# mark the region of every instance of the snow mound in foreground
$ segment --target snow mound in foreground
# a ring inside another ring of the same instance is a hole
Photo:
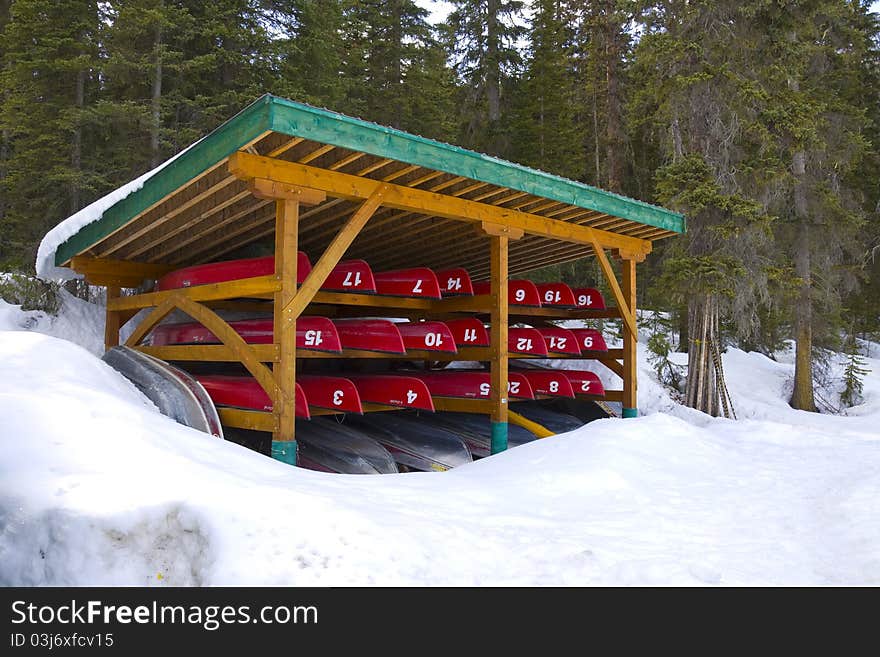
[[[370,477],[329,475],[294,468],[178,425],[162,416],[128,382],[87,351],[68,342],[30,332],[0,331],[0,581],[3,585],[221,585],[426,585],[880,584],[880,442],[867,417],[837,418],[833,431],[823,424],[800,423],[773,407],[783,423],[751,418],[738,422],[700,417],[698,424],[663,412],[628,421],[607,420],[449,472]],[[659,394],[650,379],[644,384],[650,394]],[[742,407],[759,408],[757,398]]]

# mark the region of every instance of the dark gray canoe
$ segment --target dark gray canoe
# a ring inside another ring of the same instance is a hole
[[[417,415],[399,412],[386,412],[382,413],[371,413],[361,416],[347,415],[344,424],[366,433],[383,445],[398,463],[418,471],[444,471],[473,461],[472,456],[465,442],[455,433],[427,421],[433,414],[423,414]]]
[[[298,444],[297,466],[318,471],[346,474],[386,474],[399,472],[394,459],[384,447],[365,433],[345,424],[339,423],[334,419],[317,418],[310,420],[296,420],[296,439]]]
[[[481,458],[490,455],[491,425],[489,417],[481,414],[450,412],[438,412],[430,415],[426,414],[422,416],[426,421],[454,432],[464,440],[474,457]],[[533,433],[522,427],[508,423],[508,448],[512,448],[538,439]]]
[[[582,427],[585,423],[576,417],[560,411],[549,408],[540,402],[530,401],[515,403],[517,404],[511,406],[511,410],[543,426],[554,433],[565,433]]]

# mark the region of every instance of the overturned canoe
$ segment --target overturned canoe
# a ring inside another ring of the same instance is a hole
[[[356,386],[362,402],[368,402],[382,405],[433,411],[434,407],[429,389],[423,381],[410,375],[410,371],[403,374],[345,374]]]
[[[420,418],[423,422],[446,428],[460,436],[465,441],[474,458],[482,458],[490,455],[491,441],[491,421],[487,415],[451,412],[438,412],[429,416],[425,415]],[[508,449],[512,448],[538,439],[533,433],[522,427],[512,424],[508,424]]]
[[[397,463],[419,471],[444,471],[473,461],[467,446],[459,436],[448,430],[426,422],[422,417],[395,412],[393,413],[373,413],[360,417],[346,418],[346,424],[362,431],[381,444],[390,453]]]
[[[491,385],[490,372],[483,371],[451,369],[440,371],[406,371],[406,374],[419,379],[425,383],[433,396],[444,397],[480,399],[486,399],[490,397]],[[508,381],[508,394],[512,397],[527,399],[534,399],[534,394],[527,378],[520,373],[514,372],[509,372]]]
[[[531,281],[524,279],[512,279],[508,281],[508,303],[512,305],[520,305],[534,307],[539,307],[542,305],[539,291],[535,284]],[[473,282],[474,293],[480,295],[491,294],[491,287],[490,282],[486,281]]]
[[[382,319],[338,319],[333,321],[343,348],[397,354],[405,354],[406,348],[402,336],[394,322]]]
[[[271,399],[257,381],[251,377],[238,375],[196,375],[195,377],[206,390],[216,405],[260,411],[271,411],[273,407]],[[307,398],[301,383],[297,382],[295,393],[295,413],[296,417],[310,418]]]
[[[450,329],[444,322],[434,321],[425,321],[423,322],[409,322],[395,323],[395,327],[400,331],[406,350],[422,350],[451,353],[457,352],[455,339]]]
[[[297,320],[296,331],[296,348],[336,353],[340,353],[342,349],[340,338],[333,322],[329,318],[312,316],[302,316]],[[219,344],[219,340],[210,330],[198,323],[159,324],[151,333],[151,344],[155,346],[189,344]],[[271,344],[273,340],[273,320],[269,318],[230,321],[229,325],[249,344]]]
[[[476,318],[471,317],[467,318],[447,320],[444,322],[451,332],[456,346],[459,347],[485,347],[490,346],[490,338],[485,326],[482,321]]]
[[[322,472],[345,474],[389,474],[398,472],[395,462],[387,450],[369,436],[346,425],[327,419],[315,419],[310,421],[297,421],[296,428],[297,452],[297,465],[304,468]]]
[[[581,395],[601,397],[605,397],[605,389],[599,377],[595,372],[584,370],[558,370],[568,378],[571,383],[575,395]]]
[[[274,274],[274,255],[262,257],[232,260],[188,267],[173,271],[160,278],[156,286],[157,291],[182,288],[249,278]],[[302,283],[311,270],[311,265],[305,252],[299,251],[297,263],[297,282]]]
[[[128,379],[149,399],[154,403],[161,413],[181,424],[223,438],[223,432],[217,411],[211,398],[203,386],[191,375],[160,360],[125,346],[112,347],[101,359]]]
[[[331,291],[366,294],[376,294],[376,284],[372,270],[366,261],[357,259],[340,262],[335,266],[322,284],[320,289],[324,291]]]
[[[521,354],[526,354],[534,356],[542,356],[546,357],[548,354],[547,345],[541,333],[537,329],[531,328],[513,327],[508,329],[508,349],[510,353]]]
[[[595,329],[579,328],[569,329],[575,336],[581,351],[599,351],[603,352],[608,351],[607,345],[600,331]]]
[[[460,268],[453,268],[455,269],[442,270],[435,272],[440,286],[440,290],[443,297],[452,296],[472,296],[474,292],[473,286],[469,275],[466,269]]]
[[[542,306],[552,306],[570,308],[576,308],[577,304],[575,296],[571,288],[566,284],[559,282],[551,282],[549,283],[537,283],[536,286],[539,292]]]
[[[575,392],[571,381],[564,371],[560,370],[539,369],[535,368],[521,369],[520,372],[528,381],[535,395],[566,397],[574,398]]]
[[[606,309],[604,299],[601,292],[593,288],[573,288],[576,303],[578,308],[602,310]]]
[[[536,330],[540,333],[546,344],[548,354],[555,355],[580,355],[581,351],[578,342],[577,336],[570,330],[559,327],[538,327]]]
[[[377,293],[381,295],[403,297],[441,299],[440,286],[436,274],[429,268],[412,268],[374,273]]]

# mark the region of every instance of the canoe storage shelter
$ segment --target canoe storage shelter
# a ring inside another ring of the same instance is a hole
[[[308,372],[315,359],[377,359],[430,362],[477,361],[489,364],[482,396],[447,396],[428,379],[432,408],[490,415],[492,453],[506,449],[509,417],[508,364],[529,356],[528,349],[512,349],[511,334],[523,325],[553,333],[553,320],[616,318],[623,323],[623,348],[591,352],[587,342],[575,358],[594,358],[622,378],[622,389],[604,391],[604,399],[621,403],[624,418],[637,415],[636,341],[636,265],[650,253],[653,241],[683,232],[684,218],[674,212],[509,162],[267,94],[155,172],[140,186],[57,246],[54,265],[72,268],[90,283],[107,288],[106,348],[119,345],[119,328],[142,309],[149,309],[125,344],[167,362],[241,363],[268,399],[265,409],[220,407],[219,414],[224,426],[271,432],[274,457],[296,463],[295,417],[305,411],[297,408],[298,370]],[[298,319],[316,315],[331,318],[404,317],[413,322],[466,320],[488,328],[488,341],[446,352],[407,346],[405,354],[346,348],[333,353],[316,349],[297,329]],[[595,291],[575,291],[578,298],[559,297],[566,286],[537,286],[518,278],[532,269],[595,255],[613,296],[607,306],[590,298]],[[236,258],[258,243],[270,251],[274,239],[274,262],[264,274],[200,284],[145,287],[145,283],[185,268]],[[441,294],[421,295],[418,281],[412,294],[394,288],[400,279],[362,294],[324,285],[335,273],[357,278],[358,268],[340,269],[344,257],[348,263],[365,261],[374,272],[427,268],[439,273]],[[174,310],[187,314],[214,336],[213,343],[163,343],[148,337]],[[246,340],[227,317],[233,312],[263,312],[271,317],[270,339]],[[363,411],[391,410],[397,405],[364,400]],[[569,351],[551,344],[539,356],[573,357]],[[154,289],[122,296],[121,288]],[[620,279],[611,266],[611,257],[620,260]],[[335,413],[332,408],[312,408],[312,414]]]

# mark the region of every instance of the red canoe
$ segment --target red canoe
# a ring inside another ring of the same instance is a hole
[[[297,320],[296,343],[297,348],[336,353],[341,352],[342,346],[335,326],[328,318],[312,316],[302,316]],[[210,331],[199,323],[162,324],[152,331],[152,344],[156,346],[182,344],[219,344],[219,339]],[[240,320],[229,322],[230,326],[249,344],[271,344],[273,340],[273,322],[271,318]]]
[[[376,284],[372,270],[365,260],[349,260],[338,263],[327,277],[321,286],[320,290],[356,293],[365,293],[372,294],[376,293]]]
[[[156,286],[156,291],[189,287],[194,286],[269,275],[274,275],[274,256],[261,257],[226,261],[194,266],[180,269],[169,273],[159,279]],[[302,283],[311,270],[311,265],[305,252],[299,251],[297,265],[297,282]]]
[[[256,380],[248,376],[212,375],[196,375],[195,377],[203,386],[216,405],[227,406],[262,411],[272,411],[272,403],[269,397]],[[297,382],[295,393],[295,413],[296,417],[310,418],[306,396],[302,386]]]
[[[432,395],[440,397],[469,398],[486,399],[490,398],[490,373],[486,371],[460,370],[442,370],[444,371],[407,372],[407,374],[420,379],[426,383]],[[534,399],[534,394],[527,378],[518,372],[508,372],[508,392],[511,397],[527,399]]]
[[[530,369],[521,369],[521,374],[527,379],[533,390],[536,395],[569,397],[573,398],[575,394],[572,383],[564,371],[542,369]]]
[[[482,321],[476,318],[462,318],[460,319],[447,320],[445,323],[453,335],[454,341],[457,347],[485,347],[490,346],[490,337]]]
[[[436,275],[431,269],[425,268],[406,269],[374,273],[377,294],[391,296],[441,299],[440,286]]]
[[[523,279],[510,279],[508,285],[508,303],[511,305],[520,305],[536,307],[541,307],[541,298],[538,290],[535,284],[531,281]],[[491,287],[488,281],[473,282],[474,293],[480,295],[491,294]]]
[[[559,282],[552,282],[550,283],[538,283],[536,286],[539,292],[542,305],[573,308],[577,307],[575,296],[571,288],[566,284]]]
[[[531,328],[508,328],[508,350],[512,353],[526,354],[536,356],[547,356],[548,352],[546,343],[542,335],[537,329]]]
[[[577,336],[570,330],[559,327],[538,327],[537,329],[542,336],[546,344],[548,353],[552,354],[573,355],[580,355],[581,351],[579,345]]]
[[[569,329],[576,337],[579,346],[582,351],[607,351],[608,349],[605,341],[600,331],[593,329],[582,328],[578,329]]]
[[[361,400],[365,402],[431,411],[435,410],[428,387],[420,379],[410,376],[408,371],[407,375],[377,374],[346,374],[346,378],[350,379],[357,388]]]
[[[575,288],[573,291],[576,303],[578,308],[591,309],[604,309],[606,308],[603,296],[599,291],[593,288]]]
[[[474,292],[473,286],[467,270],[460,268],[437,271],[436,273],[442,296],[472,296]]]
[[[454,335],[444,322],[437,321],[426,321],[422,322],[411,322],[395,323],[395,327],[399,330],[407,350],[423,350],[452,353],[457,353]]]
[[[597,374],[591,371],[573,370],[560,370],[569,380],[576,395],[585,395],[603,397],[605,396],[605,390],[603,385]]]
[[[357,387],[350,379],[337,376],[313,375],[300,375],[296,384],[302,386],[310,406],[341,412],[363,413],[360,396]]]
[[[343,348],[372,351],[386,353],[403,354],[407,351],[400,332],[392,321],[380,319],[338,319],[333,322],[337,330]]]

